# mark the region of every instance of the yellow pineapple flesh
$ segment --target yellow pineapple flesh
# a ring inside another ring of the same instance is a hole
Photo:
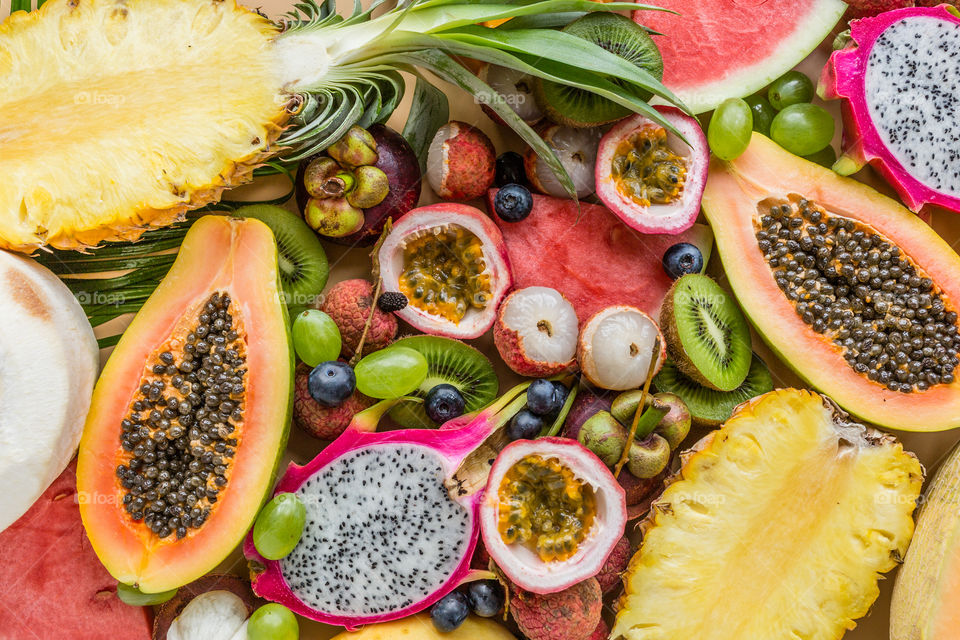
[[[50,0],[38,12],[13,14],[0,25],[0,247],[26,252],[45,244],[61,248],[83,248],[105,240],[136,239],[146,228],[170,223],[186,211],[216,200],[224,189],[249,180],[253,168],[274,152],[274,144],[289,116],[270,43],[278,29],[262,16],[238,6],[234,0]]]
[[[867,611],[878,595],[877,580],[903,557],[913,532],[912,514],[922,485],[922,466],[893,437],[851,422],[815,393],[791,389],[776,390],[741,406],[723,427],[709,435],[685,459],[678,480],[672,483],[653,507],[642,544],[624,576],[625,590],[611,638],[633,640],[823,640],[841,638]]]

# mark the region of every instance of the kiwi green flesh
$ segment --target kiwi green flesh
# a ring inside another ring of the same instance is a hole
[[[709,277],[698,274],[688,274],[677,280],[668,293],[661,314],[661,323],[671,355],[682,372],[702,385],[720,391],[731,391],[739,387],[746,377],[750,367],[752,348],[749,326],[734,299]]]
[[[663,75],[663,60],[653,40],[645,29],[622,15],[603,12],[594,12],[577,19],[565,27],[562,31],[596,44],[645,70],[659,80]],[[538,103],[552,121],[566,126],[583,127],[596,126],[616,121],[628,115],[630,110],[605,98],[601,98],[587,91],[552,81],[538,80],[534,89]],[[615,78],[610,78],[625,92],[630,91],[629,85]],[[652,96],[636,94],[637,99],[647,100]]]
[[[408,395],[424,398],[429,390],[439,384],[446,383],[455,386],[464,397],[467,413],[479,410],[493,401],[499,392],[498,379],[491,363],[480,351],[458,340],[437,336],[419,335],[399,339],[394,344],[411,348],[423,354],[428,364],[427,376],[419,388]],[[390,412],[390,417],[404,428],[431,428],[439,426],[427,416],[422,404],[407,402],[394,407]]]
[[[252,205],[237,209],[233,214],[239,217],[253,218],[262,221],[272,230],[278,246],[278,264],[281,282],[289,315],[293,319],[300,312],[312,305],[325,286],[329,275],[329,267],[327,257],[323,247],[316,235],[299,216],[281,207],[272,205]]]
[[[727,421],[738,405],[759,395],[773,390],[773,381],[768,368],[758,356],[753,355],[748,373],[742,384],[733,391],[726,392],[718,391],[701,386],[681,373],[673,360],[668,359],[653,380],[653,384],[657,391],[673,393],[680,397],[688,407],[693,423],[702,426],[715,426]]]

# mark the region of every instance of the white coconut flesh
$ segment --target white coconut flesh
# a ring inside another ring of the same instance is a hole
[[[560,126],[547,131],[544,140],[551,146],[573,182],[579,199],[585,198],[595,192],[595,164],[601,135],[599,129],[591,128],[577,128]],[[542,159],[538,157],[535,169],[540,186],[549,195],[557,197],[568,197],[567,193],[557,177]]]
[[[604,389],[617,390],[637,389],[643,385],[649,373],[654,347],[659,337],[661,347],[663,342],[659,329],[652,319],[641,311],[627,307],[614,308],[597,314],[588,321],[581,334],[581,368],[591,381]],[[661,350],[657,350],[657,358],[661,360]]]
[[[956,63],[960,52],[960,25],[931,16],[917,16],[903,19],[890,25],[877,39],[870,50],[865,77],[865,96],[871,118],[881,138],[896,160],[916,179],[928,187],[945,195],[960,196],[960,160],[957,142],[960,138],[960,120],[955,116],[960,110],[960,66]]]
[[[501,312],[504,326],[517,332],[525,354],[528,359],[538,362],[553,363],[566,363],[573,359],[576,353],[578,333],[578,320],[573,305],[554,289],[545,287],[533,286],[514,292]]]
[[[533,95],[533,86],[535,79],[531,76],[520,71],[495,65],[489,64],[484,67],[481,77],[499,95],[491,97],[491,100],[498,100],[512,109],[520,118],[529,123],[534,123],[541,119],[544,114],[536,102]]]
[[[98,369],[98,346],[92,329],[81,307],[69,289],[51,272],[32,260],[0,251],[0,325],[7,329],[0,333],[0,488],[0,531],[22,516],[56,477],[61,473],[75,453],[82,431]]]
[[[346,453],[309,478],[295,493],[306,506],[307,515],[303,535],[292,553],[280,561],[281,572],[289,588],[306,605],[323,613],[359,618],[404,610],[435,593],[446,584],[466,555],[473,524],[472,512],[451,498],[444,486],[447,462],[432,448],[413,444],[380,444]]]
[[[221,590],[216,590],[199,594],[191,600],[169,626],[165,640],[247,640],[247,607],[241,598],[232,592]]]

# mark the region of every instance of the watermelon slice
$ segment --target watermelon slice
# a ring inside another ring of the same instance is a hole
[[[710,111],[727,98],[747,96],[761,89],[805,58],[828,35],[847,9],[847,4],[838,0],[679,0],[658,0],[650,4],[675,11],[680,15],[657,11],[635,11],[632,16],[636,22],[664,35],[654,37],[664,60],[664,83],[695,113]]]
[[[0,640],[61,639],[78,640],[150,640],[152,611],[142,607],[131,607],[120,601],[116,594],[116,582],[104,568],[87,540],[81,521],[77,500],[76,479],[76,463],[75,459],[23,516],[0,534],[0,548],[4,556],[0,569]]]
[[[633,305],[657,318],[663,300],[672,282],[662,268],[662,257],[667,248],[678,242],[688,242],[697,246],[708,261],[714,236],[708,227],[699,223],[679,235],[644,234],[630,228],[603,206],[581,203],[579,213],[575,201],[534,194],[531,214],[521,222],[509,223],[492,216],[500,228],[506,244],[516,289],[537,285],[554,288],[564,294],[573,305],[581,322],[603,308],[617,304]],[[488,192],[488,208],[492,212],[495,189]]]

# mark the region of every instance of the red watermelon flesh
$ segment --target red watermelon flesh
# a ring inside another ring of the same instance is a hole
[[[663,235],[643,234],[627,226],[605,207],[581,202],[579,213],[575,201],[534,194],[534,208],[525,220],[514,223],[502,221],[494,215],[506,243],[516,288],[547,286],[559,291],[570,300],[582,322],[601,309],[618,303],[635,306],[657,318],[664,297],[672,282],[663,270],[662,257],[667,248],[678,242],[689,242],[697,246],[707,260],[712,246],[712,231],[699,223],[680,235]],[[492,201],[497,190],[489,190],[488,207],[493,211]]]
[[[116,596],[116,582],[101,564],[88,541],[82,525],[77,500],[75,459],[43,494],[27,513],[0,534],[0,548],[4,556],[0,568],[0,640],[150,640],[152,611],[145,608],[127,606]]]
[[[840,0],[678,0],[658,0],[649,4],[675,11],[680,15],[657,11],[634,11],[633,18],[637,22],[664,35],[654,37],[664,59],[664,83],[697,114],[711,110],[729,97],[745,97],[761,89],[800,62],[824,40],[845,12],[847,5]]]

